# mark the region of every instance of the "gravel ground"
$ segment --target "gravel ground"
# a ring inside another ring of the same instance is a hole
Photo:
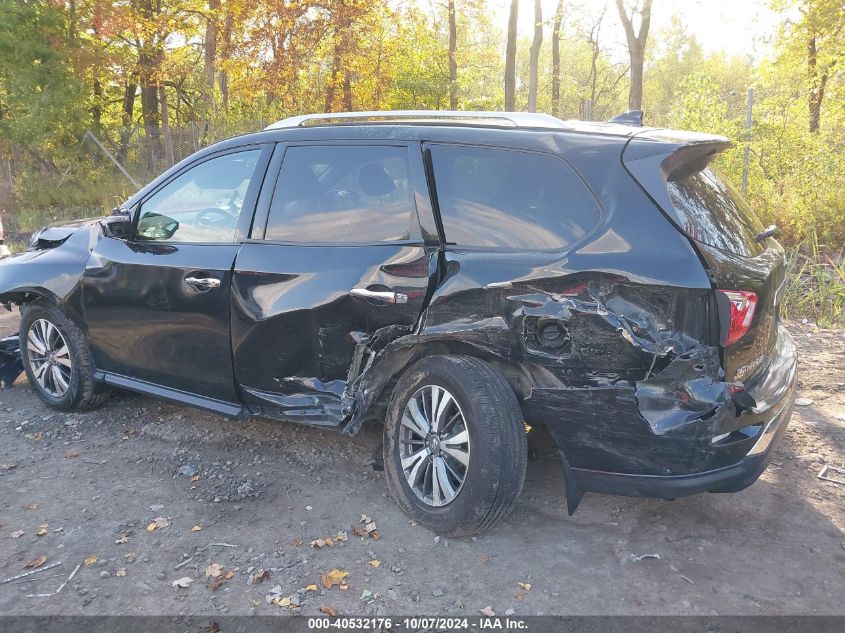
[[[670,502],[588,494],[573,518],[566,514],[561,470],[551,438],[541,430],[531,431],[530,444],[540,456],[529,464],[526,486],[514,513],[504,524],[479,538],[442,539],[410,521],[388,497],[383,474],[373,470],[371,457],[380,442],[380,427],[368,426],[357,437],[261,419],[240,422],[131,394],[117,393],[102,409],[84,414],[58,414],[39,403],[23,377],[0,397],[0,581],[27,571],[25,563],[47,557],[36,574],[0,586],[0,614],[318,614],[321,607],[342,614],[476,614],[488,605],[498,614],[816,614],[845,614],[845,487],[816,478],[824,463],[845,468],[845,333],[791,323],[801,351],[800,396],[814,402],[798,407],[771,467],[753,487],[733,495],[702,495]],[[15,330],[18,314],[0,316],[0,334]],[[79,565],[77,573],[58,594],[53,593]],[[318,538],[333,544],[312,548]],[[364,514],[376,524],[367,529]]]

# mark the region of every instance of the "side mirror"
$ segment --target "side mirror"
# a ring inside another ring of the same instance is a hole
[[[132,218],[124,213],[119,215],[112,215],[105,218],[101,221],[102,230],[107,236],[120,239],[130,239],[132,231]]]
[[[170,217],[155,213],[146,213],[139,219],[137,232],[138,237],[151,240],[169,240],[176,232],[180,225],[178,221]]]

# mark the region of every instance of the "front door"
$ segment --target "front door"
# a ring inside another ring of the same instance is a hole
[[[422,165],[418,146],[347,143],[343,145],[319,144],[287,146],[269,206],[267,225],[254,228],[252,238],[239,251],[234,269],[232,324],[235,376],[251,405],[267,415],[334,427],[349,411],[343,397],[356,345],[386,327],[412,328],[419,317],[437,261],[437,238],[423,234],[417,212],[431,214],[420,189]]]
[[[84,311],[99,377],[109,382],[176,398],[225,413],[238,414],[240,405],[233,378],[230,333],[230,304],[231,272],[243,235],[252,218],[261,178],[272,147],[253,146],[204,158],[182,170],[141,202],[133,239],[102,238],[89,261],[83,283]]]

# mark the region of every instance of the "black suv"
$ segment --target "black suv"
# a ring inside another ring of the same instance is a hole
[[[507,515],[522,488],[527,460],[526,435],[534,424],[547,425],[561,455],[570,512],[586,491],[668,498],[699,492],[734,492],[751,484],[764,469],[791,415],[795,386],[796,347],[777,317],[785,266],[783,250],[710,165],[730,143],[722,137],[641,127],[634,114],[608,123],[565,122],[547,115],[508,113],[383,112],[302,116],[281,121],[260,132],[220,142],[189,157],[146,186],[108,218],[50,227],[35,233],[28,251],[0,262],[0,301],[21,305],[20,347],[27,378],[42,401],[63,411],[100,403],[114,385],[236,417],[260,415],[355,433],[369,419],[384,422],[384,459],[389,491],[407,513],[436,532],[460,536],[486,530]]]

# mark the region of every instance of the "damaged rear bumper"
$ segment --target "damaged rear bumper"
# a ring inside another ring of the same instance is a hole
[[[584,492],[591,492],[668,499],[704,492],[735,492],[750,486],[765,470],[777,445],[785,433],[793,409],[796,387],[796,351],[794,341],[786,329],[780,325],[776,345],[768,368],[747,391],[756,404],[751,410],[741,410],[728,401],[713,413],[682,425],[683,433],[657,433],[654,428],[644,432],[642,424],[636,434],[627,431],[629,416],[622,415],[623,407],[613,406],[619,413],[613,429],[597,429],[601,437],[586,433],[583,425],[576,434],[568,433],[569,424],[548,424],[562,452],[570,511],[574,511]]]

